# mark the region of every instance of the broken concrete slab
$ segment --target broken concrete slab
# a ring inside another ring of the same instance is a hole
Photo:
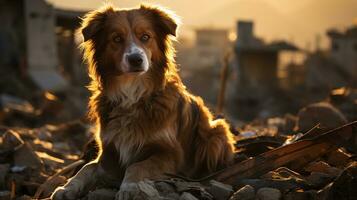
[[[280,200],[282,198],[282,194],[281,193],[278,189],[272,188],[262,188],[257,191],[256,198],[258,200]]]
[[[213,180],[211,180],[209,184],[210,184],[210,186],[207,191],[211,194],[212,194],[215,199],[220,200],[225,200],[229,198],[233,192],[233,187],[230,185],[224,184],[220,182]]]

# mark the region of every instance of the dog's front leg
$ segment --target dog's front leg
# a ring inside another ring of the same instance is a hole
[[[92,186],[97,182],[98,169],[98,165],[97,162],[91,162],[87,164],[73,177],[63,186],[62,187],[58,187],[53,193],[51,197],[51,199],[56,200],[72,200],[79,199],[79,197],[87,193]]]
[[[119,191],[116,195],[116,200],[126,200],[133,199],[139,195],[140,195],[139,190],[139,182],[148,179],[152,180],[159,179],[165,177],[164,173],[175,173],[181,161],[180,153],[177,149],[175,150],[163,150],[160,152],[158,152],[147,159],[143,161],[135,163],[129,166],[126,170],[124,178]]]

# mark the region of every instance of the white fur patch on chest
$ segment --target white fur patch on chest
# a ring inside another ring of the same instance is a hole
[[[115,80],[112,87],[107,93],[109,100],[115,102],[119,102],[121,107],[129,107],[134,104],[138,102],[143,95],[147,92],[147,89],[143,79],[141,78],[130,78],[123,80],[119,79]]]

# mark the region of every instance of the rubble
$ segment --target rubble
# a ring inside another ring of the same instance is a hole
[[[162,180],[147,180],[140,182],[137,186],[136,199],[191,200],[223,200],[228,199],[232,200],[275,199],[293,200],[308,199],[316,200],[329,199],[350,199],[356,196],[357,179],[356,166],[357,140],[356,136],[357,122],[345,123],[353,114],[349,108],[348,118],[344,116],[346,108],[339,110],[342,104],[346,106],[339,97],[334,96],[329,99],[330,104],[326,103],[313,104],[302,109],[297,116],[287,114],[281,117],[270,118],[265,120],[256,120],[237,129],[235,164],[202,179],[196,180],[173,174]],[[22,101],[6,100],[8,107],[0,113],[0,184],[0,199],[48,199],[55,188],[63,184],[87,162],[96,156],[97,150],[93,144],[92,133],[92,128],[85,120],[79,119],[51,124],[40,118],[54,114],[56,109],[65,107],[58,98],[47,94],[46,104],[40,107],[32,106]],[[80,200],[113,199],[118,195],[119,188],[109,188],[97,187],[90,192]],[[23,108],[13,105],[26,104]],[[58,118],[68,115],[61,113]],[[15,116],[19,116],[18,120],[13,120]],[[85,145],[87,149],[83,150]]]
[[[260,200],[277,200],[281,199],[282,196],[280,191],[277,189],[271,188],[265,187],[267,188],[262,188],[257,191],[257,198],[255,199]]]
[[[336,128],[343,125],[347,123],[347,120],[345,116],[336,108],[332,105],[326,102],[320,102],[314,104],[308,105],[308,106],[301,109],[298,114],[297,129],[301,132],[305,132],[309,130],[315,126],[316,124],[320,124],[325,130],[330,130],[334,128]]]
[[[211,186],[208,191],[215,199],[220,200],[224,200],[229,198],[233,192],[233,189],[231,185],[227,185],[214,180],[211,180],[210,183]]]
[[[245,186],[236,191],[231,197],[230,200],[251,200],[255,199],[255,190],[252,186],[248,185],[245,185]]]

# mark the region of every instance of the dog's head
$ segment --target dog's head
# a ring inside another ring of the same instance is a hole
[[[92,64],[92,68],[90,73],[94,73],[102,79],[115,76],[139,76],[146,73],[151,70],[158,70],[152,68],[165,66],[155,66],[164,60],[167,49],[167,41],[169,36],[176,36],[177,23],[174,18],[161,8],[141,4],[140,8],[132,9],[116,9],[110,6],[88,13],[83,20],[81,31],[84,39],[84,47],[86,50],[87,58]]]

